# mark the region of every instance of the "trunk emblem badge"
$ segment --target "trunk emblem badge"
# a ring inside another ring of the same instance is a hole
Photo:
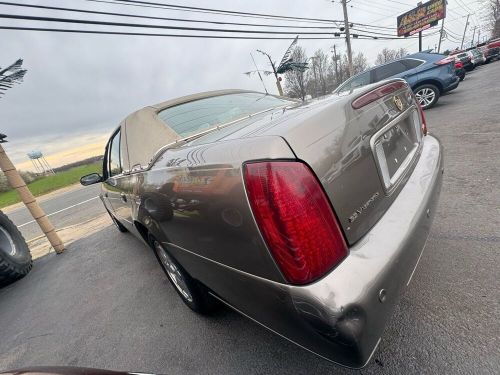
[[[400,97],[396,95],[396,96],[393,97],[393,101],[398,110],[401,111],[403,110],[403,103]]]

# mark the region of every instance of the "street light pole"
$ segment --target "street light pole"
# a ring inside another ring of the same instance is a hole
[[[352,59],[352,55],[351,44],[350,36],[349,23],[347,9],[347,4],[346,0],[342,0],[341,2],[342,4],[344,17],[345,31],[347,48],[348,62],[349,71],[349,75],[352,76],[354,75]]]

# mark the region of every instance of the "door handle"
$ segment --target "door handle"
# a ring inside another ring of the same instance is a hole
[[[123,202],[127,202],[127,198],[125,194],[123,193],[120,194],[121,199]]]

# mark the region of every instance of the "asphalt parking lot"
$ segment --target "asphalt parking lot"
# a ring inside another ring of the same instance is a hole
[[[35,262],[33,271],[24,279],[0,290],[0,370],[37,365],[64,365],[171,374],[244,373],[303,374],[350,374],[359,372],[341,368],[317,357],[278,337],[229,309],[224,309],[213,317],[200,317],[190,312],[176,295],[149,249],[127,234],[120,234],[110,226],[97,233],[76,242],[62,255],[51,254]],[[445,176],[439,207],[425,252],[411,283],[402,298],[370,364],[358,373],[369,374],[497,374],[500,368],[500,252],[500,61],[473,70],[456,90],[441,98],[437,106],[426,112],[430,132],[438,136],[445,147]]]

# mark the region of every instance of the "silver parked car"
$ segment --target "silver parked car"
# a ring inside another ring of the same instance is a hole
[[[375,351],[401,291],[409,284],[426,242],[440,191],[443,167],[442,150],[438,139],[427,134],[424,116],[405,80],[392,79],[306,103],[248,91],[232,90],[204,93],[173,100],[139,110],[126,118],[113,134],[106,148],[103,175],[94,174],[82,177],[82,185],[102,182],[101,198],[119,230],[131,232],[151,247],[180,297],[192,310],[208,313],[220,301],[285,338],[322,357],[345,366],[360,368],[367,363]]]

